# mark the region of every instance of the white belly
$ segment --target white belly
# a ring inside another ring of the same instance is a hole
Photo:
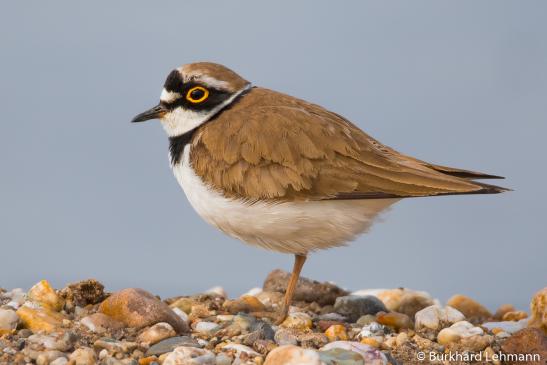
[[[181,161],[173,167],[173,172],[192,206],[204,220],[231,236],[250,244],[280,252],[304,254],[311,251],[337,246],[341,246],[369,228],[377,215],[399,199],[378,199],[268,203],[258,202],[252,204],[241,200],[228,198],[205,184],[195,173],[189,164],[190,145],[186,145]]]

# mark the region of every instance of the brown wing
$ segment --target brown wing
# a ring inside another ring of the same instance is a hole
[[[198,130],[192,142],[191,162],[196,173],[207,183],[230,197],[244,198],[251,201],[259,199],[288,200],[352,199],[429,196],[436,195],[502,192],[506,189],[467,180],[454,175],[464,170],[450,169],[432,165],[400,154],[370,137],[344,118],[321,107],[292,97],[262,88],[255,88]]]

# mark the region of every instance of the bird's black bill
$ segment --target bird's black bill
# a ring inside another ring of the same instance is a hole
[[[153,119],[158,119],[162,117],[167,111],[167,109],[160,104],[156,106],[140,114],[139,114],[131,120],[132,123],[141,122]]]

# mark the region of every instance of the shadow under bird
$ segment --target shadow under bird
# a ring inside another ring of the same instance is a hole
[[[372,138],[343,117],[322,107],[282,93],[254,86],[230,69],[216,63],[200,62],[185,65],[172,71],[166,79],[158,105],[136,116],[132,122],[159,119],[168,135],[171,168],[192,206],[203,219],[227,234],[249,244],[276,251],[295,255],[294,266],[280,313],[271,315],[279,323],[286,317],[298,279],[308,252],[343,245],[368,229],[383,210],[402,198],[466,194],[490,194],[503,192],[509,189],[474,181],[476,179],[493,179],[502,177],[428,163],[402,154]]]

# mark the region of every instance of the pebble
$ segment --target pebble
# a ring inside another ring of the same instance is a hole
[[[297,331],[288,329],[280,328],[280,329],[276,331],[274,336],[274,340],[279,346],[292,345],[297,345],[298,343],[298,333]]]
[[[278,308],[282,305],[284,298],[284,294],[280,292],[270,291],[262,291],[256,295],[256,298],[263,304],[268,308],[270,308],[274,309]]]
[[[227,298],[228,296],[227,292],[220,286],[215,286],[205,291],[204,293],[207,294],[219,296],[223,298]]]
[[[385,313],[380,311],[376,316],[378,323],[391,327],[397,330],[404,329],[411,329],[414,327],[412,321],[408,315],[402,313],[394,312]]]
[[[74,346],[74,344],[78,338],[72,331],[68,331],[63,333],[58,333],[50,335],[40,334],[36,334],[32,335],[27,338],[27,342],[29,345],[40,346],[46,349],[51,350],[55,350],[65,352],[72,350]]]
[[[97,333],[101,333],[118,330],[124,328],[125,324],[110,317],[102,313],[95,313],[81,319],[80,323],[91,331]]]
[[[405,314],[413,318],[416,312],[426,307],[436,304],[434,300],[429,293],[422,291],[418,291],[405,288],[397,288],[395,289],[387,289],[363,290],[351,293],[355,295],[373,295],[379,298],[384,304],[389,311],[393,311]]]
[[[512,311],[504,314],[502,318],[503,321],[518,321],[522,319],[524,319],[528,317],[528,315],[526,312],[522,311]]]
[[[170,309],[168,305],[161,301],[151,294],[141,289],[129,288],[120,291],[113,294],[100,304],[99,311],[119,321],[124,323],[129,327],[141,328],[161,322],[167,322],[179,333],[184,333],[189,331],[188,325]]]
[[[365,364],[378,365],[387,365],[387,359],[383,353],[376,348],[369,345],[358,342],[346,341],[335,341],[337,342],[332,342],[326,345],[319,350],[326,351],[334,349],[340,349],[352,351],[359,354],[363,359]]]
[[[329,350],[325,351],[319,351],[318,353],[321,360],[324,365],[363,365],[363,357],[359,354],[352,351],[339,348]]]
[[[447,305],[452,307],[456,309],[462,313],[468,321],[475,323],[480,323],[490,318],[492,318],[492,314],[486,308],[476,301],[466,296],[462,295],[455,295],[448,300]]]
[[[342,341],[348,340],[348,337],[345,326],[341,325],[331,325],[325,332],[326,337],[327,337],[330,342],[343,340]]]
[[[256,287],[251,289],[242,295],[243,296],[247,295],[252,296],[256,296],[262,292],[263,292],[263,289],[258,287]]]
[[[12,290],[5,293],[1,293],[0,296],[1,299],[7,299],[8,301],[6,304],[7,307],[11,307],[12,308],[17,309],[22,305],[23,305],[26,300],[26,293],[23,289],[19,288],[16,288]]]
[[[529,324],[532,327],[541,328],[547,336],[547,287],[546,287],[536,293],[533,298],[530,305],[531,313],[531,318]]]
[[[298,329],[303,330],[311,328],[313,324],[310,316],[305,313],[299,312],[294,313],[290,313],[284,321],[282,322],[281,327],[294,329]]]
[[[44,351],[39,354],[36,358],[35,361],[37,365],[47,365],[51,363],[53,361],[59,358],[62,358],[66,360],[65,355],[63,352],[58,351],[54,350],[49,350],[51,351]]]
[[[165,322],[161,322],[147,328],[141,332],[137,338],[137,342],[148,345],[152,345],[157,343],[167,338],[175,337],[176,333],[172,326]]]
[[[360,296],[351,295],[347,296],[342,296],[337,298],[334,305],[334,311],[348,318],[352,322],[357,321],[361,316],[369,314],[374,315],[380,311],[387,312],[387,309],[381,300],[374,296]]]
[[[516,311],[516,309],[513,305],[509,304],[503,304],[498,308],[493,316],[493,319],[501,321],[504,315],[509,312]]]
[[[88,305],[93,305],[101,302],[105,299],[104,287],[101,283],[94,279],[85,280],[70,284],[61,290],[60,294],[64,299],[68,307],[76,307],[74,306],[84,307]]]
[[[209,322],[203,321],[197,323],[194,328],[195,330],[196,331],[202,334],[211,335],[221,328],[220,327],[219,325],[213,322]]]
[[[318,352],[310,349],[305,349],[291,345],[284,345],[286,346],[281,346],[271,351],[267,356],[263,365],[323,365],[320,356]]]
[[[481,335],[485,332],[481,328],[477,327],[470,323],[466,321],[459,321],[447,328],[442,329],[438,334],[437,339],[440,344],[445,345],[449,343],[456,342],[463,338],[470,337],[476,335]]]
[[[166,356],[161,365],[215,365],[216,356],[211,351],[194,347],[181,346],[176,348],[170,353]]]
[[[41,280],[31,288],[27,294],[29,300],[38,304],[45,308],[58,312],[62,309],[64,305],[64,301],[51,286],[47,280]]]
[[[175,348],[183,346],[184,347],[201,347],[197,341],[191,337],[187,336],[179,336],[175,337],[172,337],[161,341],[153,345],[146,351],[145,356],[156,356],[160,355],[174,351]]]
[[[259,312],[267,310],[265,306],[257,297],[253,296],[246,295],[234,300],[226,300],[223,305],[223,306],[229,313],[236,314],[240,312],[248,313],[253,312]]]
[[[443,308],[437,305],[432,305],[417,312],[415,316],[415,330],[422,330],[427,329],[435,331],[452,324],[465,319],[465,316],[460,312],[452,307],[448,306]]]
[[[73,352],[69,357],[70,362],[75,365],[96,365],[97,359],[95,353],[92,348],[84,347],[80,347]]]
[[[230,343],[222,347],[222,351],[231,351],[235,352],[238,356],[242,353],[246,353],[250,356],[259,356],[261,355],[248,346],[240,344],[234,343]]]
[[[45,308],[32,308],[27,306],[23,306],[18,309],[16,313],[25,327],[35,333],[41,331],[48,333],[59,330],[63,322],[64,317],[58,313]]]
[[[49,365],[66,365],[68,363],[68,359],[64,357],[60,357],[50,362]]]
[[[511,334],[516,332],[524,328],[528,325],[528,319],[524,319],[519,321],[511,321],[491,322],[487,322],[480,325],[490,331],[492,331],[497,328],[503,331]]]
[[[94,342],[94,347],[100,349],[104,349],[111,353],[127,353],[132,351],[137,348],[138,344],[134,342],[126,341],[119,341],[112,339],[108,338],[104,338],[98,340]]]
[[[303,333],[298,336],[299,341],[301,346],[305,348],[319,348],[327,344],[329,341],[325,334],[321,333],[309,332],[311,333]]]
[[[19,318],[14,310],[8,309],[4,309],[0,308],[0,336],[6,333],[10,332],[16,328],[19,321]]]
[[[196,304],[194,300],[192,298],[182,297],[176,300],[169,305],[172,309],[177,308],[186,313],[186,314],[190,314],[192,307],[192,306]]]
[[[315,302],[321,305],[333,304],[337,297],[348,295],[348,292],[331,283],[326,282],[322,283],[302,277],[299,278],[293,299],[296,301]],[[263,285],[263,291],[278,292],[284,293],[287,287],[291,274],[281,270],[275,270],[270,272]]]
[[[503,342],[501,348],[503,352],[511,354],[538,354],[543,361],[547,358],[547,337],[541,329],[537,328],[526,328],[517,332]],[[520,362],[521,365],[523,362]]]

